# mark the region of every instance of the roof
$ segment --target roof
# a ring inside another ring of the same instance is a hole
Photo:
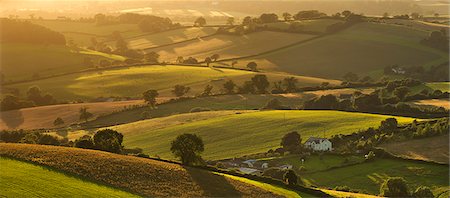
[[[305,142],[309,142],[320,143],[321,141],[328,140],[327,138],[321,138],[315,137],[311,137]]]

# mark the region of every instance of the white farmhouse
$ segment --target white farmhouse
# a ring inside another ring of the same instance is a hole
[[[332,149],[332,142],[325,138],[310,137],[305,143],[305,147],[310,149],[314,151],[331,151]]]

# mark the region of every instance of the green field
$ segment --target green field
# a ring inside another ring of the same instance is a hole
[[[427,83],[426,86],[431,88],[432,89],[437,90],[441,90],[443,92],[449,92],[450,90],[450,82],[436,82],[434,83]]]
[[[105,54],[104,53],[88,50],[82,50],[76,51],[64,46],[49,45],[47,46],[43,45],[21,44],[2,44],[2,49],[0,52],[2,72],[5,76],[6,81],[11,80],[16,81],[20,80],[31,79],[35,73],[41,77],[57,74],[78,71],[85,69],[92,68],[84,64],[84,59],[87,57],[91,57],[94,63],[102,59],[112,61],[117,60],[122,61],[126,59],[121,56]]]
[[[312,20],[306,20],[294,21],[286,22],[268,23],[263,25],[267,25],[270,28],[274,28],[284,30],[286,30],[290,28],[291,24],[294,24],[299,27],[300,30],[304,31],[308,31],[321,33],[325,32],[327,27],[330,25],[341,22],[343,23],[344,21],[333,19],[316,19]]]
[[[449,185],[448,180],[449,171],[448,166],[400,160],[390,159],[376,159],[372,162],[367,162],[360,164],[313,173],[308,173],[301,175],[305,183],[312,184],[321,187],[333,188],[337,186],[347,186],[353,189],[359,189],[375,195],[379,194],[379,189],[382,182],[389,177],[403,177],[408,183],[410,190],[415,190],[418,186],[423,185],[428,186],[432,189],[436,196],[447,190]]]
[[[105,196],[112,197],[140,197],[133,194],[110,187],[94,183],[89,181],[47,168],[29,163],[28,163],[7,158],[0,158],[0,196],[3,197],[82,197],[101,197]]]
[[[383,24],[367,23],[359,23],[343,31],[308,42],[294,46],[268,54],[249,59],[242,60],[241,62],[256,61],[261,68],[269,69],[273,69],[290,73],[311,76],[317,76],[331,78],[339,78],[349,71],[363,75],[371,75],[378,76],[382,73],[382,69],[386,66],[397,64],[400,65],[425,65],[423,66],[436,65],[448,61],[449,56],[443,52],[422,45],[418,42],[429,35],[429,31],[412,29],[407,27]],[[244,67],[245,65],[237,63],[239,67]]]
[[[220,159],[261,152],[278,147],[281,139],[283,135],[289,132],[297,130],[302,136],[304,141],[311,136],[323,136],[330,137],[336,134],[349,134],[370,127],[378,127],[381,121],[392,116],[387,116],[370,114],[333,111],[291,110],[293,111],[264,111],[230,115],[204,120],[176,125],[158,129],[154,129],[155,122],[151,120],[146,120],[138,122],[110,127],[124,134],[124,145],[128,147],[140,147],[147,153],[151,155],[158,155],[164,158],[174,159],[170,151],[170,142],[178,135],[185,133],[194,133],[202,137],[205,143],[205,151],[203,155],[205,159]],[[412,118],[396,117],[400,123],[407,123],[412,121]],[[171,119],[170,123],[178,123]]]
[[[93,71],[63,76],[7,86],[9,88],[17,88],[24,91],[29,87],[35,85],[39,86],[43,91],[51,93],[58,100],[66,100],[71,101],[79,99],[93,99],[101,96],[106,97],[118,96],[119,97],[136,97],[141,98],[141,94],[146,90],[153,89],[160,91],[160,96],[173,96],[171,89],[177,84],[190,86],[191,90],[188,95],[194,95],[202,92],[206,84],[210,84],[216,87],[212,92],[218,93],[227,79],[232,79],[235,83],[239,85],[246,81],[251,79],[257,73],[248,71],[229,69],[217,69],[205,67],[177,66],[142,66],[140,67],[130,67],[100,71]],[[297,76],[299,81],[299,86],[305,86],[318,85],[325,81],[337,85],[339,81]],[[267,73],[269,81],[277,81],[291,75],[272,73]]]

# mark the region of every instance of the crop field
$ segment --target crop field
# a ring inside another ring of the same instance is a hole
[[[291,24],[296,24],[294,25],[298,27],[303,31],[307,31],[323,33],[325,32],[328,26],[337,23],[342,22],[344,21],[333,19],[316,19],[312,20],[301,20],[299,21],[281,22],[264,24],[266,25],[270,28],[274,28],[284,30],[286,30],[290,28]]]
[[[191,91],[187,95],[194,95],[202,92],[206,84],[210,84],[216,87],[213,92],[218,92],[222,89],[222,85],[229,79],[232,79],[236,84],[240,85],[245,81],[249,80],[256,74],[266,74],[270,82],[281,80],[286,77],[293,76],[280,73],[259,73],[247,71],[231,69],[219,69],[204,67],[178,66],[156,66],[151,66],[131,67],[94,72],[94,71],[51,78],[24,83],[21,83],[7,86],[7,88],[17,88],[24,91],[33,85],[37,85],[45,92],[49,92],[58,100],[74,101],[80,99],[91,99],[99,97],[111,97],[115,96],[122,97],[140,97],[143,92],[149,89],[155,89],[159,91],[161,97],[174,96],[171,92],[172,88],[177,84],[191,87]],[[318,85],[324,82],[329,82],[332,84],[337,84],[341,81],[299,76],[295,76],[299,82],[298,86],[305,86]]]
[[[215,36],[188,42],[157,48],[151,49],[148,51],[154,51],[160,54],[160,61],[175,61],[180,56],[186,58],[191,56],[202,61],[206,58],[214,54],[220,54],[220,59],[233,58],[250,55],[255,55],[259,53],[264,52],[278,48],[304,40],[311,38],[315,35],[284,33],[280,32],[262,31],[240,36],[236,35],[217,35]]]
[[[70,176],[66,174],[33,164],[11,159],[0,157],[0,196],[5,197],[73,197],[74,195],[82,197],[101,197],[107,195],[110,197],[139,197],[139,196],[120,190],[110,187],[102,185],[73,176]]]
[[[389,177],[403,177],[407,182],[412,191],[419,186],[422,185],[429,186],[434,192],[436,196],[448,190],[448,179],[449,171],[448,166],[428,163],[423,163],[403,160],[391,159],[375,159],[374,161],[361,163],[356,165],[342,167],[319,172],[303,174],[302,177],[305,183],[313,184],[320,187],[324,187],[333,188],[337,186],[347,186],[353,189],[358,189],[375,195],[379,194],[380,185]]]
[[[239,61],[236,67],[244,67],[246,62],[252,61],[256,61],[260,68],[277,70],[297,74],[330,78],[339,78],[349,71],[363,75],[381,76],[383,67],[396,64],[401,65],[422,65],[427,66],[440,64],[448,61],[449,55],[438,50],[421,45],[419,41],[429,35],[428,31],[415,30],[407,27],[384,24],[366,23],[359,23],[350,28],[332,35],[327,36],[260,56]]]
[[[148,197],[199,197],[210,196],[233,197],[249,196],[256,197],[278,197],[277,194],[249,184],[203,170],[159,161],[92,150],[64,147],[36,145],[0,143],[0,156],[11,157],[22,160],[29,161],[43,165],[85,178],[103,183]]]
[[[95,62],[103,59],[111,61],[117,60],[122,61],[126,59],[121,56],[105,54],[104,53],[88,50],[84,50],[76,51],[64,46],[58,46],[52,45],[46,46],[42,45],[20,44],[2,44],[1,56],[2,58],[0,63],[2,67],[2,72],[5,76],[6,81],[11,80],[15,81],[19,80],[32,79],[33,75],[45,76],[69,72],[78,71],[89,68],[90,67],[84,64],[84,59],[89,56]]]
[[[403,142],[389,143],[380,145],[380,147],[391,153],[402,157],[407,158],[422,160],[439,162],[449,164],[449,145],[448,141],[449,139],[449,135],[445,135],[443,136],[439,136],[426,138],[407,141]]]
[[[64,124],[57,127],[68,126],[80,122],[79,117],[79,112],[80,108],[85,107],[94,115],[94,118],[98,116],[109,114],[113,112],[122,110],[126,107],[129,107],[135,105],[143,105],[145,101],[139,100],[133,100],[129,101],[105,102],[87,103],[67,104],[33,107],[16,110],[4,111],[1,113],[0,126],[0,130],[25,129],[40,129],[45,128],[47,129],[54,128],[53,121],[58,117],[63,118]]]
[[[291,131],[298,131],[302,136],[304,141],[311,136],[330,137],[336,134],[349,134],[360,130],[379,126],[381,121],[392,116],[376,115],[372,114],[331,111],[297,110],[289,110],[285,111],[279,110],[275,111],[262,111],[258,112],[237,114],[225,116],[153,130],[151,120],[142,121],[137,125],[133,123],[110,127],[124,134],[124,145],[128,147],[141,147],[147,154],[154,155],[158,155],[164,158],[173,159],[170,149],[170,142],[178,135],[185,133],[194,133],[202,137],[205,143],[205,147],[204,158],[209,160],[233,157],[254,153],[265,152],[270,149],[278,147],[281,140],[282,136]],[[394,117],[401,123],[408,123],[413,120],[412,118],[398,117]],[[150,123],[148,128],[145,123]]]

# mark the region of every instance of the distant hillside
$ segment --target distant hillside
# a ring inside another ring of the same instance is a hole
[[[142,196],[151,197],[208,197],[212,196],[229,197],[281,197],[282,195],[273,193],[249,184],[203,170],[142,158],[120,155],[99,151],[65,147],[19,144],[14,144],[0,143],[0,156],[9,157],[32,162],[82,177],[87,179],[130,191]],[[21,196],[29,194],[29,189],[23,189]],[[108,191],[104,191],[104,195],[108,195]]]

